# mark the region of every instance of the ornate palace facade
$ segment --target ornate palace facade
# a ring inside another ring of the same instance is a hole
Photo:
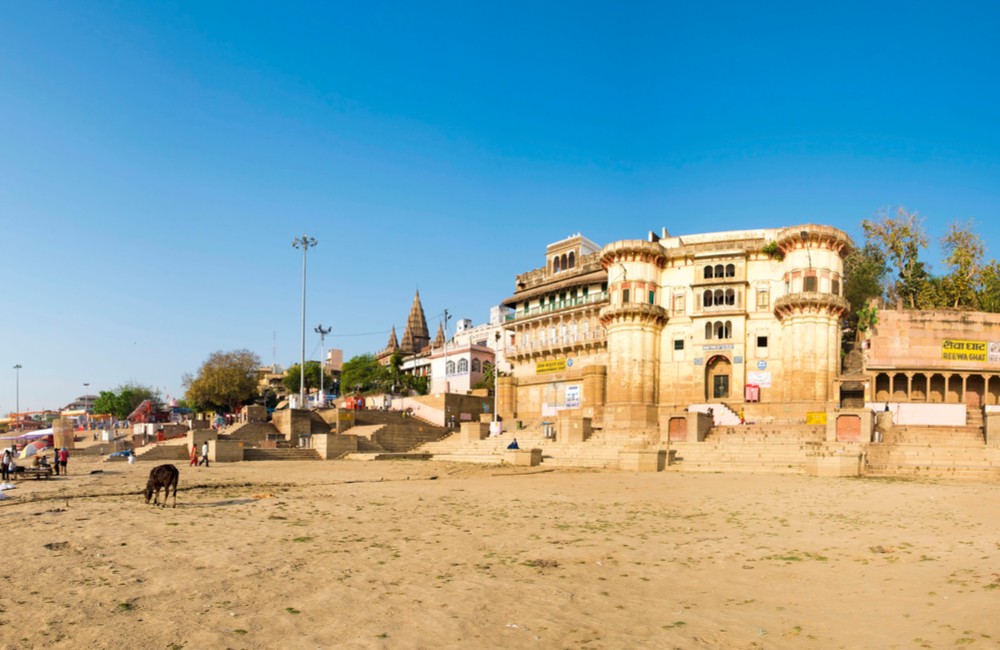
[[[601,247],[579,234],[547,246],[545,266],[517,276],[515,294],[504,301],[512,341],[506,353],[513,366],[512,375],[500,381],[500,413],[530,423],[553,417],[558,411],[573,409],[605,429],[656,430],[666,415],[700,403],[753,404],[756,410],[824,410],[839,398],[837,381],[840,365],[840,320],[849,307],[843,292],[843,260],[853,244],[844,232],[833,227],[810,224],[779,229],[761,229],[671,237],[666,231],[643,240],[623,240]]]

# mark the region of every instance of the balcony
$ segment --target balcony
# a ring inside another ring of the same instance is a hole
[[[505,322],[519,321],[569,309],[608,302],[608,292],[600,292],[585,296],[547,304],[540,307],[535,307],[528,310],[518,310],[505,316]]]
[[[603,346],[606,339],[606,331],[601,329],[582,333],[572,334],[525,342],[514,345],[508,345],[505,351],[508,358],[521,358],[549,353]]]

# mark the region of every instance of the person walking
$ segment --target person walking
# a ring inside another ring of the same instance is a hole
[[[0,460],[0,480],[5,482],[10,479],[10,475],[12,460],[12,456],[9,449],[5,449]]]
[[[202,456],[199,465],[203,464],[206,468],[209,467],[209,447],[207,439],[202,446]]]
[[[198,466],[198,449],[196,444],[192,443],[189,459],[189,466]]]
[[[68,450],[64,445],[59,451],[57,455],[57,465],[61,470],[62,475],[66,476],[68,473],[67,467],[69,455]]]

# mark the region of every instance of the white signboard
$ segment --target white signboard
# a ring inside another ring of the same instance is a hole
[[[747,373],[747,383],[749,384],[756,385],[762,388],[771,388],[771,372],[754,372],[752,371]]]
[[[580,385],[567,385],[565,388],[565,408],[569,409],[572,408],[580,408],[580,401],[581,389]]]

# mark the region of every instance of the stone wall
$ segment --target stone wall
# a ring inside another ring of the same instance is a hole
[[[879,322],[872,330],[867,353],[867,366],[868,370],[905,368],[916,369],[967,370],[977,372],[1000,372],[1000,356],[995,354],[992,362],[988,342],[1000,342],[1000,315],[980,312],[883,310],[879,312]],[[978,341],[987,343],[984,361],[969,359],[966,350],[945,350],[944,345],[945,340],[962,341]],[[946,353],[956,357],[966,356],[967,358],[945,358]]]

